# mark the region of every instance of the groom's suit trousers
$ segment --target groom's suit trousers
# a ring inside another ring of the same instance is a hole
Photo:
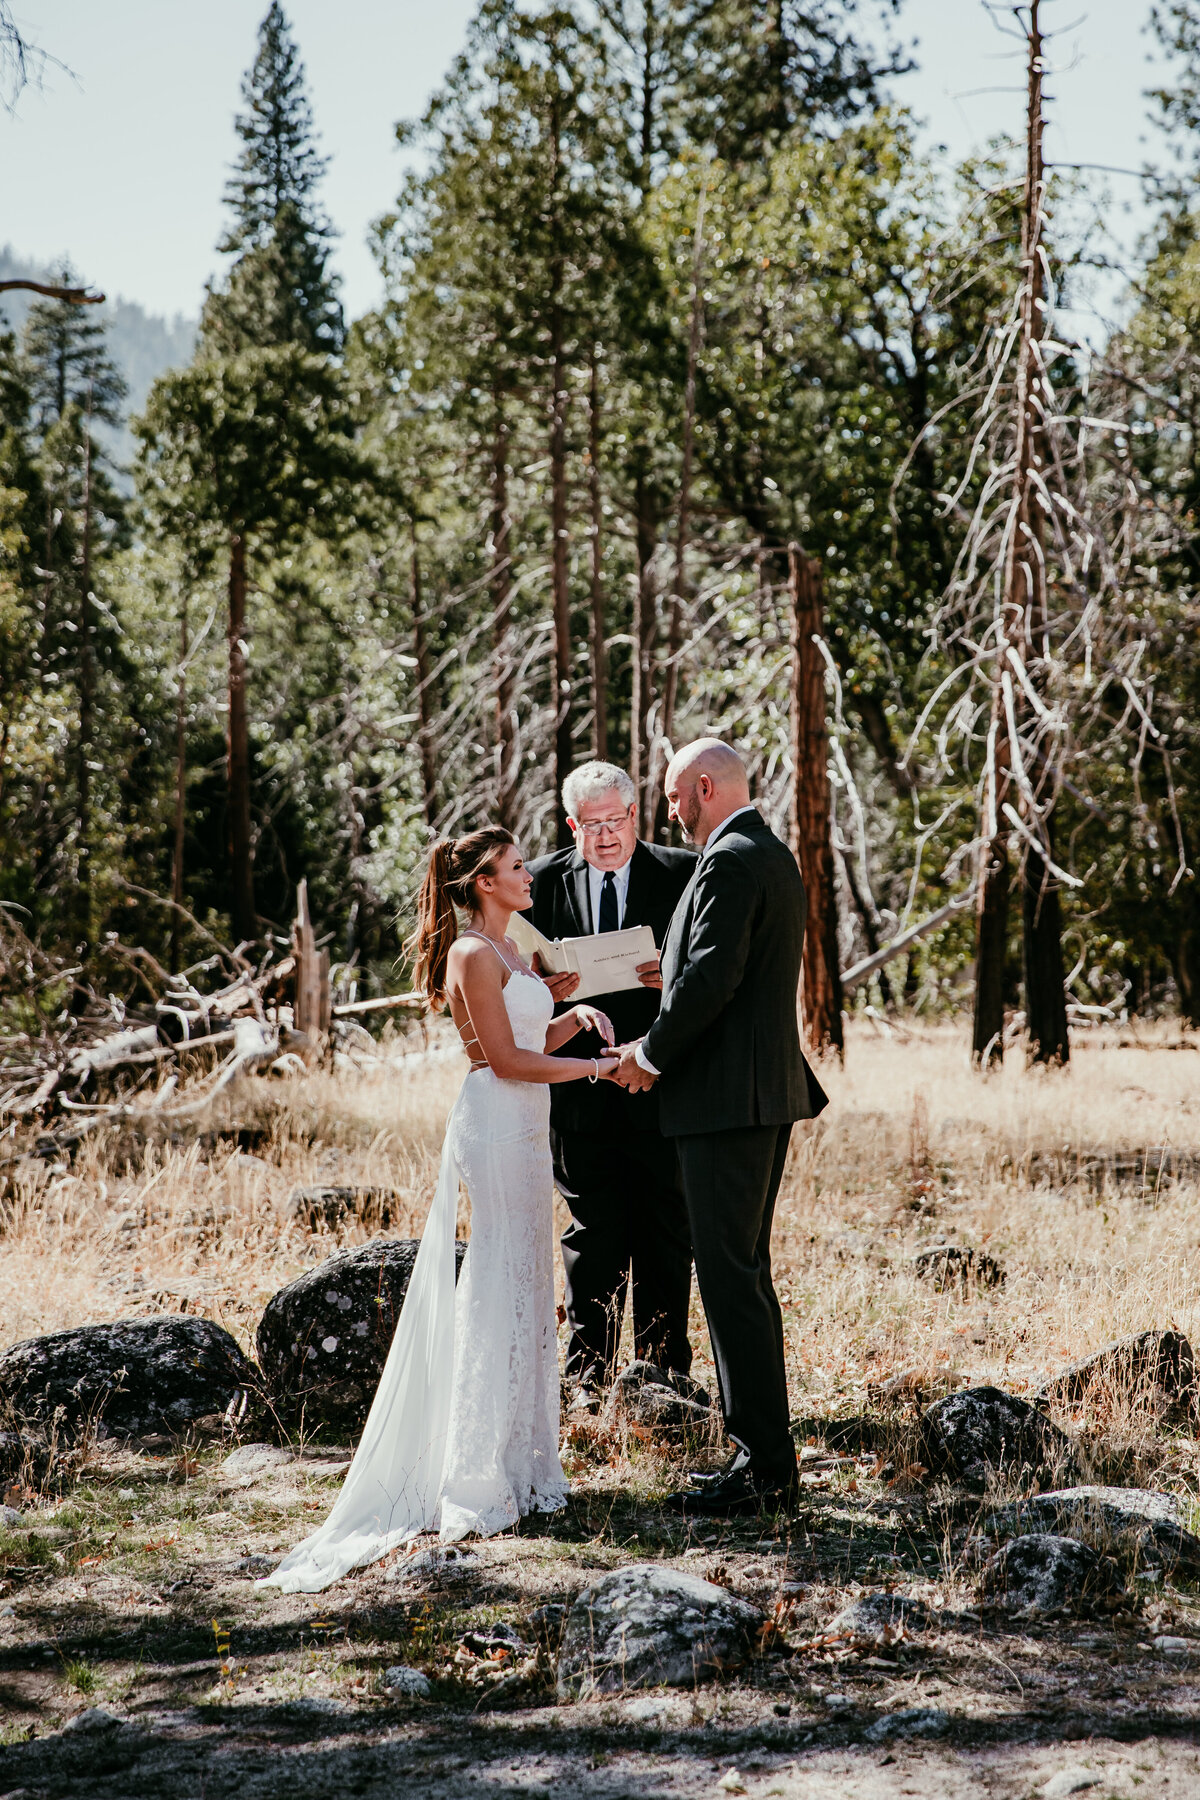
[[[676,1138],[687,1202],[697,1280],[708,1323],[726,1429],[730,1438],[750,1451],[755,1471],[786,1482],[795,1474],[796,1453],[790,1432],[782,1318],[771,1275],[770,1241],[775,1205],[786,1161],[791,1125],[787,1123],[681,1135]]]

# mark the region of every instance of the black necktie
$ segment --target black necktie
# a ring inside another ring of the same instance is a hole
[[[612,871],[606,871],[602,883],[599,910],[599,922],[598,929],[601,934],[619,929],[618,907],[615,879]]]

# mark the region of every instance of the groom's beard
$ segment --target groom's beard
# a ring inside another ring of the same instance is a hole
[[[677,809],[677,817],[688,839],[695,842],[702,809],[698,795],[694,792],[683,805]]]

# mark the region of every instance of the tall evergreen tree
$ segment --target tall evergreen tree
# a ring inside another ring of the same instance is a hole
[[[227,194],[235,219],[221,247],[237,256],[225,285],[210,287],[193,367],[157,383],[142,423],[144,492],[159,520],[184,535],[194,556],[215,555],[218,541],[227,560],[228,719],[227,762],[231,919],[238,938],[257,935],[247,673],[252,559],[272,557],[307,531],[345,531],[355,522],[344,484],[365,473],[352,445],[353,428],[334,352],[341,342],[341,317],[327,264],[329,229],[316,207],[314,189],[325,164],[316,152],[301,66],[282,8],[273,0],[260,28],[258,56],[242,90],[248,107],[237,123],[244,147]]]
[[[91,939],[93,826],[100,661],[112,661],[113,630],[96,605],[104,560],[121,538],[125,509],[109,475],[96,425],[118,426],[127,385],[106,349],[104,325],[89,312],[60,299],[45,299],[31,306],[23,334],[22,348],[42,485],[43,514],[38,575],[42,587],[40,668],[42,683],[66,684],[74,700],[70,760],[74,773],[72,810],[62,809],[59,841],[73,840],[73,914],[78,948],[85,949]],[[64,288],[78,283],[72,269],[64,266],[55,279]],[[59,789],[60,805],[68,797]]]
[[[314,352],[335,352],[341,347],[343,325],[336,284],[328,266],[333,231],[315,196],[328,160],[317,152],[313,116],[298,51],[282,6],[274,0],[260,25],[258,53],[241,89],[245,108],[234,124],[243,146],[224,196],[233,218],[218,250],[236,258],[226,285],[210,288],[201,334],[220,352],[292,342]]]

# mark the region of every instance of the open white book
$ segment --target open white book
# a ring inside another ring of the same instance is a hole
[[[549,940],[521,915],[514,915],[508,933],[523,956],[530,960],[537,953],[544,973],[570,972],[579,974],[580,983],[571,999],[580,1000],[641,987],[636,968],[655,959],[657,951],[652,929],[645,925],[595,935]]]

